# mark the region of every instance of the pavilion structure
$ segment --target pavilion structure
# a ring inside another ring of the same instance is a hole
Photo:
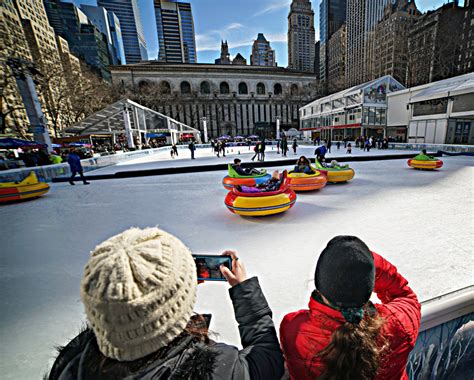
[[[186,135],[192,135],[197,143],[201,142],[201,136],[200,131],[163,114],[141,105],[129,99],[122,99],[87,117],[74,126],[65,129],[65,133],[77,135],[87,135],[91,134],[98,135],[111,135],[114,143],[117,136],[123,134],[126,136],[129,148],[139,148],[143,145],[148,144],[150,138],[166,136],[169,143],[174,144],[178,142],[181,136]]]

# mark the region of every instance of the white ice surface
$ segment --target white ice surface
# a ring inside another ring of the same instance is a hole
[[[244,162],[250,162],[255,153],[247,147],[233,147],[227,149],[226,157],[217,158],[209,148],[195,150],[195,160],[191,160],[190,151],[187,149],[179,149],[179,158],[171,159],[169,151],[160,152],[156,154],[128,161],[123,162],[117,165],[103,168],[95,171],[90,174],[112,174],[116,172],[135,170],[145,170],[169,167],[176,167],[200,165],[210,165],[218,163],[223,163],[232,162],[234,158],[238,157]],[[342,143],[339,151],[336,146],[332,147],[331,152],[326,155],[328,161],[333,157],[342,157],[372,156],[390,154],[404,154],[411,153],[416,154],[419,152],[403,150],[383,150],[373,149],[369,152],[365,152],[361,149],[353,147],[351,155],[347,154]],[[271,161],[283,159],[290,159],[294,158],[295,162],[300,155],[305,155],[310,158],[314,157],[315,146],[304,145],[297,148],[296,156],[291,149],[284,158],[281,154],[277,154],[276,147],[267,146],[265,154],[265,161]]]
[[[0,276],[0,373],[2,379],[40,379],[55,357],[54,345],[64,344],[78,332],[84,322],[83,309],[79,297],[79,281],[90,250],[103,240],[131,226],[141,227],[158,225],[181,238],[196,253],[218,253],[227,248],[237,249],[250,274],[258,276],[273,311],[277,327],[285,313],[306,307],[311,289],[315,264],[319,253],[330,238],[338,234],[353,234],[359,236],[374,250],[382,254],[398,267],[422,300],[473,284],[473,207],[474,159],[466,157],[444,157],[445,166],[440,171],[419,171],[408,168],[405,160],[352,163],[357,175],[351,183],[328,186],[320,191],[298,195],[297,203],[287,213],[271,217],[245,218],[229,213],[223,202],[226,192],[220,183],[225,171],[97,181],[88,186],[78,183],[74,187],[66,183],[54,184],[47,195],[37,200],[0,207],[0,247],[1,251]],[[199,286],[196,311],[213,313],[211,329],[219,334],[219,339],[232,344],[239,344],[238,333],[225,283],[207,283]]]

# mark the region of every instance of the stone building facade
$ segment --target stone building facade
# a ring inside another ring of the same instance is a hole
[[[366,58],[365,43],[365,32],[366,14],[365,9],[367,0],[347,0],[346,16],[347,24],[347,43],[346,60],[347,60],[345,76],[346,80],[346,87],[350,87],[364,82],[365,76],[365,68],[364,66]]]
[[[298,108],[318,97],[318,86],[314,75],[276,67],[199,64],[165,64],[154,62],[147,63],[111,67],[113,84],[130,89],[130,93],[137,102],[195,128],[203,131],[202,117],[206,118],[209,137],[217,137],[224,134],[237,135],[246,135],[257,134],[269,137],[275,134],[276,117],[280,117],[282,129],[298,128]]]
[[[345,80],[346,49],[347,41],[347,35],[346,24],[344,24],[328,39],[327,54],[327,84],[329,93],[333,93],[344,89],[346,85]]]
[[[414,86],[439,80],[457,75],[457,68],[458,54],[462,47],[462,42],[461,38],[463,29],[464,15],[464,9],[455,2],[446,4],[434,11],[427,12],[421,16],[411,29],[408,39],[408,50],[409,58],[407,74],[407,86]]]
[[[418,10],[414,1],[406,0],[400,0],[386,5],[383,19],[376,25],[372,34],[373,42],[373,52],[368,70],[369,76],[372,79],[387,75],[390,75],[402,84],[406,84],[406,77],[408,61],[408,36],[413,25],[421,14]]]
[[[61,61],[53,28],[49,24],[42,0],[5,0],[0,4],[1,14],[1,26],[2,75],[5,83],[2,95],[2,129],[4,133],[18,132],[25,138],[29,122],[15,80],[5,62],[9,58],[19,58],[35,64],[37,69],[42,70],[46,68],[52,71],[61,66]],[[43,105],[56,102],[59,97],[57,83],[51,83],[46,86],[40,97]]]
[[[474,0],[465,0],[464,5],[464,17],[462,29],[460,54],[458,56],[458,73],[461,74],[469,73],[474,71]]]
[[[0,3],[0,47],[0,58],[1,62],[0,69],[0,73],[2,80],[2,85],[0,101],[2,118],[1,133],[7,133],[15,126],[21,130],[26,130],[28,124],[28,120],[24,109],[22,100],[18,92],[11,70],[6,64],[7,58],[19,58],[28,61],[32,60],[31,54],[26,37],[23,32],[23,26],[13,0],[5,0]]]

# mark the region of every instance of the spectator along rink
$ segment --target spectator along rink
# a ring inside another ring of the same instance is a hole
[[[296,205],[286,213],[269,217],[249,218],[229,213],[224,204],[226,192],[221,183],[226,171],[220,171],[92,181],[91,185],[60,183],[51,184],[51,191],[40,199],[1,207],[0,230],[1,263],[0,370],[2,379],[40,379],[49,368],[55,355],[55,346],[64,344],[80,330],[85,320],[79,296],[79,282],[90,250],[103,240],[131,226],[147,227],[157,225],[181,238],[195,253],[217,254],[228,248],[238,250],[250,276],[258,275],[278,326],[285,313],[306,307],[313,285],[314,269],[318,255],[331,237],[341,234],[357,235],[375,251],[382,254],[399,268],[422,301],[473,284],[473,231],[474,161],[472,157],[443,157],[444,167],[437,171],[420,171],[409,168],[405,160],[350,162],[356,173],[354,180],[346,184],[329,185],[318,191],[298,194]],[[219,334],[220,340],[239,345],[238,333],[225,283],[206,283],[199,286],[196,311],[213,313],[211,330]],[[181,160],[189,151],[180,151],[180,160],[153,160],[149,157],[113,167],[97,170],[92,174],[157,167],[191,165],[190,159]],[[218,159],[212,157],[210,153],[202,152],[192,165],[230,162],[234,156]],[[312,155],[314,148],[298,148],[298,154]],[[280,158],[276,153],[267,153],[267,159]],[[250,161],[250,155],[240,154],[244,162]]]

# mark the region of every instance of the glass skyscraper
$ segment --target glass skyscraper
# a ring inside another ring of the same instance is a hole
[[[54,32],[66,40],[72,53],[87,63],[91,69],[103,78],[110,81],[111,77],[108,68],[110,63],[106,36],[94,25],[90,21],[86,15],[78,8],[74,4],[62,2],[58,0],[44,0],[44,4],[50,25],[54,28]]]
[[[120,23],[117,16],[112,12],[108,11],[102,7],[93,6],[81,4],[81,9],[87,16],[92,23],[106,36],[109,50],[109,57],[111,65],[116,65],[125,64],[126,62],[121,31]]]
[[[176,63],[197,63],[197,57],[194,27],[191,4],[172,0],[154,0],[155,13],[159,46],[158,61]]]
[[[104,7],[108,11],[112,12],[119,18],[126,62],[128,64],[137,63],[144,60],[148,60],[147,47],[145,42],[138,1],[136,0],[97,0],[98,6]]]
[[[320,49],[319,72],[321,81],[327,79],[327,44],[329,39],[342,25],[346,20],[346,0],[322,0],[320,4]]]

